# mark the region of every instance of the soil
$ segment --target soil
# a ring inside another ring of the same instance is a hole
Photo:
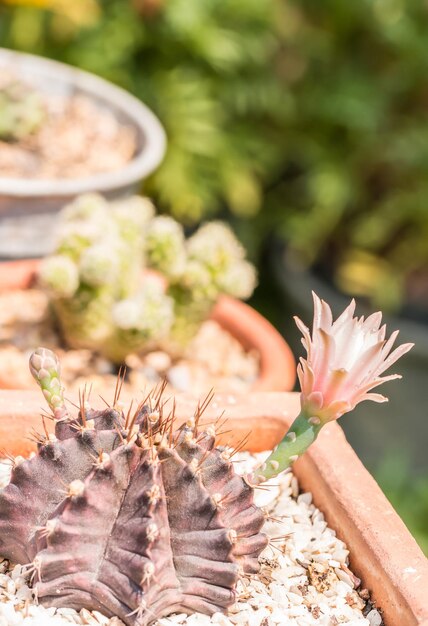
[[[114,389],[118,371],[110,362],[88,350],[66,349],[57,331],[50,313],[48,299],[45,293],[37,288],[0,293],[0,388],[34,388],[34,383],[28,368],[28,359],[32,351],[39,345],[53,349],[60,357],[64,387],[70,392],[76,391],[86,385],[92,385],[92,393],[100,393],[107,388]],[[173,359],[166,351],[158,350],[142,354],[130,354],[126,361],[127,371],[124,389],[130,393],[139,395],[166,379],[170,391],[190,391],[196,394],[206,394],[214,387],[216,391],[235,392],[247,392],[251,387],[259,374],[259,355],[253,352],[246,352],[238,341],[212,320],[206,320],[182,357]]]
[[[87,96],[76,94],[69,97],[41,94],[46,112],[44,121],[37,131],[17,141],[0,141],[0,167],[1,177],[33,179],[72,179],[83,178],[93,175],[118,170],[131,160],[135,153],[137,145],[137,140],[134,128],[119,122],[111,111],[98,105]]]

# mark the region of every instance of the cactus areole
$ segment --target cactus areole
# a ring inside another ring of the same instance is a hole
[[[36,597],[45,606],[97,610],[108,616],[118,616],[125,624],[143,626],[174,612],[225,612],[234,601],[236,585],[240,575],[259,571],[258,557],[268,541],[260,531],[264,522],[263,512],[253,503],[253,489],[248,482],[236,474],[224,448],[215,447],[215,431],[213,427],[203,431],[198,427],[199,413],[175,431],[173,412],[167,416],[159,394],[138,406],[135,412],[125,415],[115,399],[113,406],[100,410],[91,410],[83,395],[78,416],[71,416],[65,407],[56,356],[50,350],[38,349],[30,358],[30,367],[44,394],[56,422],[55,435],[40,436],[37,456],[15,464],[10,484],[0,493],[0,554],[16,563],[27,563],[32,575]]]

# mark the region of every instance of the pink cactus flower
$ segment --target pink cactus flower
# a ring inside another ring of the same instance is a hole
[[[354,317],[355,301],[353,300],[337,320],[333,321],[331,308],[313,292],[314,306],[314,316],[312,334],[299,318],[294,318],[303,335],[302,342],[307,352],[307,358],[301,358],[297,371],[301,387],[301,401],[302,409],[314,425],[334,420],[353,409],[360,401],[369,400],[377,402],[384,402],[388,399],[380,394],[371,392],[372,389],[389,380],[402,377],[398,374],[392,374],[381,378],[381,374],[413,347],[412,343],[403,344],[390,352],[398,334],[395,330],[386,341],[386,326],[381,324],[383,315],[379,312],[370,315],[367,319]]]

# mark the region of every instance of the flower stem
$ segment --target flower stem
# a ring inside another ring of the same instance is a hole
[[[316,439],[323,425],[317,418],[312,418],[302,411],[292,424],[287,433],[262,466],[255,470],[252,480],[257,484],[274,477],[288,468],[293,462],[299,458]]]

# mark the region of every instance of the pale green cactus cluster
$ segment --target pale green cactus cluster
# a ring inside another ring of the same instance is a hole
[[[63,209],[57,235],[57,245],[54,254],[43,261],[40,271],[40,283],[47,289],[64,338],[69,346],[93,349],[116,363],[122,362],[128,354],[160,346],[175,352],[182,350],[209,314],[221,293],[245,299],[250,296],[257,282],[254,267],[245,259],[245,251],[230,229],[220,222],[207,223],[187,239],[182,226],[171,217],[155,215],[153,205],[148,199],[137,196],[110,203],[98,194],[85,194]]]
[[[184,344],[194,335],[202,320],[206,318],[221,294],[227,294],[242,299],[247,299],[253,292],[257,278],[254,266],[245,259],[245,250],[227,225],[218,221],[213,221],[202,226],[190,237],[185,242],[185,249],[183,254],[185,261],[179,274],[168,275],[169,291],[175,301],[175,318],[172,335],[173,340],[180,346]]]
[[[46,113],[42,97],[26,85],[16,80],[8,80],[7,77],[0,84],[0,140],[9,141],[18,141],[25,138],[38,130],[44,121]]]

